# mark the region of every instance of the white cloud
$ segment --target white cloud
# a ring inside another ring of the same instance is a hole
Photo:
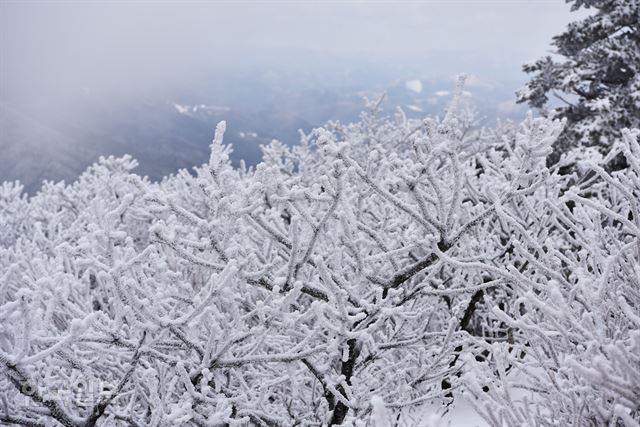
[[[163,89],[170,83],[184,84],[194,75],[224,66],[233,67],[242,61],[249,62],[270,48],[285,52],[300,49],[352,58],[392,61],[400,65],[421,64],[421,58],[442,58],[430,68],[448,67],[459,71],[476,72],[469,64],[500,63],[502,69],[517,74],[523,61],[545,55],[552,36],[563,30],[568,22],[581,17],[581,13],[569,14],[569,6],[559,1],[467,1],[383,2],[374,1],[252,2],[249,8],[245,2],[26,2],[3,2],[0,47],[7,65],[4,82],[8,86],[34,87],[35,93],[70,82],[91,87],[93,95],[110,94],[109,89],[122,88],[124,92]],[[482,83],[470,76],[469,87]],[[406,42],[420,39],[419,44]]]

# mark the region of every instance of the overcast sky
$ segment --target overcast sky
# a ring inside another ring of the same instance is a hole
[[[382,62],[419,63],[421,58],[444,52],[458,52],[498,64],[509,71],[518,72],[522,63],[540,56],[548,50],[551,37],[561,31],[573,17],[563,0],[519,1],[515,0],[417,1],[191,1],[13,1],[1,0],[0,37],[2,60],[2,90],[39,92],[45,94],[71,87],[112,90],[119,88],[129,91],[159,90],[168,85],[187,80],[199,72],[221,65],[232,68],[237,65],[263,60],[266,51],[284,52],[284,60],[295,61],[297,57],[286,58],[286,52],[308,50],[330,55]],[[457,56],[448,55],[445,60],[455,62]]]
[[[214,117],[207,115],[187,119],[173,107],[191,105],[215,107],[237,132],[259,133],[265,140],[242,143],[238,156],[258,161],[258,144],[275,137],[294,143],[298,127],[307,130],[328,120],[350,120],[357,115],[361,95],[388,91],[392,110],[397,104],[425,114],[440,111],[457,72],[470,74],[467,85],[484,121],[525,112],[514,103],[515,92],[526,80],[521,65],[549,52],[551,39],[579,16],[562,0],[320,1],[261,1],[39,0],[0,1],[0,181],[19,179],[36,189],[41,179],[71,180],[101,154],[130,152],[142,162],[141,171],[157,178],[185,166],[201,163]]]

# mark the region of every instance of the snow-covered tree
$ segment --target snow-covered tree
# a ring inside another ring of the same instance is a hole
[[[357,124],[330,123],[304,136],[294,149],[277,142],[264,147],[264,161],[254,169],[232,168],[229,159],[230,147],[223,144],[225,123],[217,125],[209,162],[191,173],[182,171],[155,184],[133,173],[134,159],[103,158],[71,185],[46,183],[36,196],[24,198],[18,185],[6,184],[0,193],[0,218],[11,218],[0,244],[0,423],[36,426],[311,425],[407,423],[412,412],[431,400],[485,399],[503,421],[544,425],[584,419],[581,403],[602,399],[586,412],[598,423],[608,410],[623,420],[639,420],[633,404],[637,338],[632,326],[640,304],[631,271],[635,271],[638,176],[631,170],[615,176],[590,163],[595,176],[566,192],[568,177],[545,167],[545,158],[564,126],[561,121],[529,117],[521,125],[503,124],[493,129],[473,130],[459,103],[463,78],[443,119],[408,120],[400,109],[394,117],[381,117],[379,101],[372,102]],[[525,382],[537,397],[531,406],[519,407],[503,389],[533,366],[552,380]],[[637,163],[637,144],[631,132],[621,150]],[[557,385],[550,359],[562,361],[564,388]],[[522,411],[542,407],[551,398],[558,406],[523,417]],[[589,352],[584,353],[574,341],[579,338]],[[477,405],[489,421],[494,414]]]
[[[564,133],[557,143],[557,155],[576,145],[592,145],[609,148],[620,136],[621,129],[640,126],[640,2],[636,0],[567,0],[575,11],[583,8],[592,13],[583,19],[570,23],[566,31],[554,37],[552,44],[556,50],[553,56],[547,56],[523,67],[524,71],[533,75],[532,79],[519,91],[518,100],[543,110],[550,118],[568,118],[568,124]]]

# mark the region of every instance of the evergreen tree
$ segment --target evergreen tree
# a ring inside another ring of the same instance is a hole
[[[620,137],[621,129],[640,126],[640,0],[566,0],[572,4],[572,12],[582,8],[596,10],[584,19],[570,23],[566,31],[554,37],[552,44],[556,49],[556,55],[544,57],[523,67],[524,71],[534,76],[518,93],[518,102],[526,102],[553,118],[567,118],[567,126],[562,136],[556,143],[555,157],[577,145],[607,147]]]

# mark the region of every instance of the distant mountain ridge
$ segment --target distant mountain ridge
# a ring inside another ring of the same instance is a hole
[[[139,161],[139,173],[155,180],[184,168],[189,169],[204,162],[207,157],[214,126],[220,119],[228,122],[227,142],[234,145],[232,159],[237,165],[242,158],[248,165],[256,165],[261,159],[260,145],[278,139],[291,146],[299,141],[299,129],[307,132],[329,120],[354,121],[364,107],[363,97],[386,93],[385,113],[391,114],[400,106],[409,117],[418,117],[441,111],[447,101],[452,85],[451,78],[431,79],[412,76],[400,79],[387,78],[386,83],[380,83],[384,77],[363,75],[360,84],[357,77],[350,76],[331,85],[323,75],[265,70],[236,74],[230,77],[205,79],[188,90],[165,94],[160,98],[105,99],[92,95],[87,88],[69,103],[72,107],[53,116],[48,115],[56,109],[56,100],[48,100],[51,105],[34,109],[11,100],[0,100],[0,182],[20,180],[30,194],[38,190],[43,180],[71,181],[100,156],[130,154]],[[488,84],[471,77],[469,90],[473,104],[485,120],[491,122],[499,116],[521,115],[522,109],[500,109],[513,95],[513,87]]]

